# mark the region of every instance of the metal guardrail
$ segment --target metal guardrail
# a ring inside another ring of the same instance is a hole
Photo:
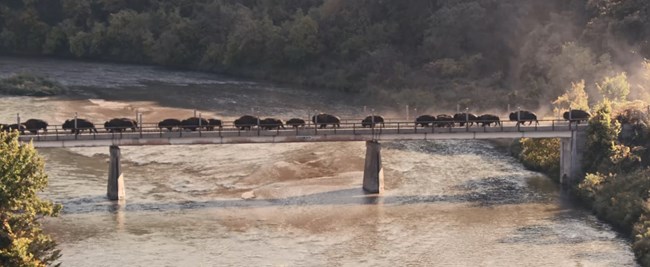
[[[429,122],[435,125],[423,127],[418,123],[411,121],[386,120],[383,124],[378,123],[373,126],[363,127],[361,121],[351,122],[341,120],[340,127],[334,127],[330,124],[324,128],[316,127],[312,122],[302,127],[295,128],[288,126],[284,128],[264,129],[262,128],[274,125],[253,125],[250,130],[243,130],[237,127],[232,123],[226,123],[209,131],[206,125],[186,125],[179,127],[174,127],[171,132],[165,128],[160,128],[157,123],[144,123],[134,130],[129,128],[119,132],[96,128],[97,132],[79,128],[83,132],[75,134],[69,130],[64,130],[58,125],[45,132],[40,131],[35,134],[26,132],[19,137],[22,142],[35,141],[84,140],[97,140],[151,138],[215,137],[235,137],[240,136],[244,137],[265,136],[296,136],[303,137],[325,135],[368,135],[397,134],[422,134],[480,132],[496,133],[501,132],[531,132],[572,131],[583,129],[585,124],[570,123],[565,120],[540,120],[536,123],[528,124],[520,124],[514,121],[500,121],[498,125],[494,125],[495,121],[485,121],[492,122],[492,126],[482,126],[475,122],[473,125],[466,124],[460,127],[457,122],[453,126],[449,125],[442,127],[444,123],[452,123],[439,121]],[[186,128],[197,128],[193,131]]]

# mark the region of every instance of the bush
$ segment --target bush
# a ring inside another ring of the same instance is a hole
[[[555,138],[543,139],[537,139],[524,138],[520,139],[521,151],[518,156],[526,168],[536,171],[539,171],[545,173],[555,181],[559,183],[560,171],[560,146],[561,144],[560,139]]]
[[[67,93],[68,88],[56,82],[48,80],[42,77],[28,74],[18,74],[0,81],[0,94],[29,96],[50,96],[63,94]]]
[[[585,152],[582,164],[585,172],[592,173],[599,172],[608,173],[608,169],[611,165],[610,156],[613,154],[620,131],[620,125],[616,120],[612,120],[612,110],[610,101],[605,100],[597,110],[595,115],[590,119],[586,133],[587,134]]]
[[[44,171],[44,162],[31,144],[23,144],[18,141],[18,132],[8,133],[0,131],[0,266],[45,266],[50,265],[60,257],[59,251],[55,249],[56,243],[47,235],[42,232],[38,219],[47,216],[56,216],[62,207],[40,199],[37,193],[45,189],[48,178]]]

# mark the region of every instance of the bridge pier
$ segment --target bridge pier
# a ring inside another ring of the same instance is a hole
[[[583,131],[574,131],[571,132],[571,138],[565,138],[561,139],[560,156],[560,181],[562,185],[570,185],[577,184],[583,177],[584,173],[582,167],[582,159],[586,143],[586,133]]]
[[[118,200],[125,199],[124,181],[120,162],[121,158],[121,153],[119,147],[115,145],[110,145],[110,158],[108,178],[107,192],[107,196],[109,200]]]
[[[381,161],[381,144],[377,141],[366,141],[366,154],[364,172],[363,186],[363,190],[368,193],[382,193],[384,188],[384,178],[383,167]]]

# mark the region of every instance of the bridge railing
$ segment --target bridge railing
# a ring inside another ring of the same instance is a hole
[[[50,127],[46,133],[40,131],[35,134],[26,132],[19,137],[23,141],[89,140],[97,140],[131,138],[172,138],[195,137],[243,137],[266,136],[298,136],[333,135],[370,135],[403,134],[429,134],[475,132],[520,132],[543,131],[567,131],[576,130],[586,124],[569,123],[565,120],[540,120],[536,123],[530,123],[521,124],[511,121],[475,121],[461,125],[457,122],[447,121],[418,122],[408,121],[387,121],[373,125],[364,124],[360,120],[355,122],[348,121],[339,123],[335,128],[330,122],[323,127],[320,122],[316,127],[313,123],[300,127],[292,127],[286,126],[282,128],[272,124],[253,124],[246,128],[238,127],[231,122],[224,123],[220,126],[193,125],[173,126],[171,131],[164,127],[159,127],[157,123],[143,123],[134,129],[96,129],[97,132],[81,128],[79,134],[75,134],[69,130],[64,130],[59,126]]]

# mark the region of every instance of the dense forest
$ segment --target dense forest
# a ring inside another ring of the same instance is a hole
[[[596,83],[609,76],[625,72],[633,87],[631,97],[647,98],[643,84],[636,79],[645,79],[644,58],[650,56],[650,2],[641,0],[411,0],[163,0],[6,0],[0,2],[0,53],[14,55],[41,55],[150,64],[201,70],[297,84],[308,87],[333,89],[356,92],[395,104],[421,106],[454,106],[458,104],[485,108],[509,104],[531,107],[548,104],[575,82],[585,79],[587,93],[598,95]]]

